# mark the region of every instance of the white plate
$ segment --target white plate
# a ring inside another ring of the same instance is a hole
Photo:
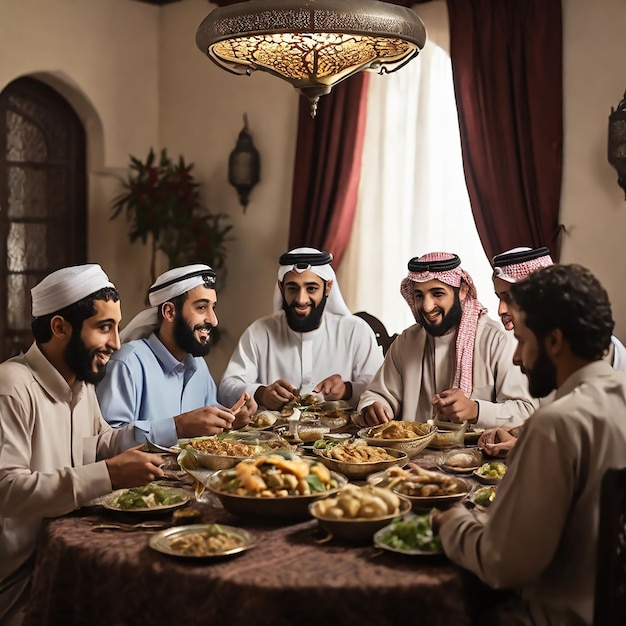
[[[130,490],[126,489],[117,490],[102,498],[101,504],[107,509],[127,513],[136,513],[157,512],[176,509],[186,505],[190,499],[186,492],[181,489],[172,487],[160,486],[158,487],[169,495],[178,495],[181,499],[175,503],[148,507],[132,508],[128,509],[120,507],[117,501],[120,495]]]
[[[153,549],[164,554],[178,557],[196,559],[205,559],[222,558],[235,555],[245,551],[251,548],[256,544],[257,536],[253,533],[241,528],[219,524],[196,524],[175,527],[166,529],[152,536],[149,541],[149,546]],[[228,550],[220,552],[203,554],[199,555],[183,553],[171,546],[174,540],[191,534],[200,533],[204,533],[210,531],[214,526],[218,526],[223,532],[237,537],[241,540],[241,544]]]

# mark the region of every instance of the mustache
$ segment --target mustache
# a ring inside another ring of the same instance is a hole
[[[194,326],[193,329],[194,332],[200,330],[207,330],[209,333],[214,327],[212,324],[208,323],[204,324],[199,324]]]

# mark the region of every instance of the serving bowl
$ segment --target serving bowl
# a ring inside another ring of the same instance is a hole
[[[493,461],[491,462],[483,463],[478,469],[474,471],[472,475],[480,482],[487,485],[496,485],[500,483],[506,472],[507,468],[506,464],[500,461]]]
[[[450,481],[454,482],[458,491],[450,494],[425,496],[411,495],[406,491],[410,489],[408,482],[402,483],[394,487],[393,491],[402,497],[410,501],[414,512],[423,512],[433,508],[444,510],[465,498],[471,490],[471,486],[469,482],[461,478],[455,477],[448,477]]]
[[[287,495],[279,497],[264,497],[257,495],[241,495],[225,489],[222,486],[233,479],[233,470],[229,469],[216,471],[207,481],[207,487],[220,501],[226,510],[239,516],[279,521],[285,519],[304,519],[310,516],[308,508],[310,503],[338,492],[348,483],[348,479],[339,473],[325,469],[329,474],[334,486],[326,490],[305,495]],[[298,460],[307,463],[310,467],[318,462],[312,459],[302,458]]]
[[[427,470],[414,464],[410,464],[407,468],[392,467],[382,472],[370,475],[367,480],[368,484],[391,489],[400,496],[408,499],[411,503],[414,511],[422,512],[434,507],[444,509],[466,497],[471,490],[471,484],[463,478],[447,475],[441,472]]]
[[[252,456],[273,450],[293,450],[292,446],[278,435],[269,431],[247,432],[235,431],[224,436],[217,435],[188,439],[179,441],[180,448],[192,459],[191,463],[198,467],[213,470],[230,469],[241,461]],[[218,441],[223,440],[248,444],[256,448],[252,454],[224,454],[205,452],[193,447],[194,442],[201,443],[205,441]]]
[[[407,454],[410,459],[426,448],[432,440],[437,435],[437,428],[433,425],[417,422],[389,422],[389,423],[367,428],[360,429],[357,434],[369,444],[382,447],[397,449]],[[417,436],[413,438],[389,438],[385,437],[385,432],[391,425],[395,426],[400,423],[403,427],[414,432]]]
[[[463,447],[465,442],[465,435],[467,428],[467,421],[460,424],[456,424],[448,422],[434,422],[437,428],[437,432],[427,446],[435,449],[446,449],[456,447]]]
[[[312,516],[318,520],[319,526],[327,532],[331,537],[353,543],[369,543],[376,532],[387,525],[393,520],[407,514],[411,509],[411,503],[406,498],[400,497],[400,503],[398,512],[374,518],[347,518],[333,519],[320,514],[320,510],[319,501],[314,502],[309,505],[309,511]]]
[[[393,457],[392,459],[369,462],[351,462],[338,460],[329,456],[331,450],[314,448],[313,453],[319,457],[321,462],[328,468],[346,476],[350,480],[363,480],[372,473],[385,470],[389,467],[396,465],[403,466],[408,460],[408,455],[401,450],[393,448],[383,448],[387,454]]]

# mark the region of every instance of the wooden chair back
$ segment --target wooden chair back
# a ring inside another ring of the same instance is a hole
[[[370,326],[375,334],[378,345],[381,346],[384,356],[388,349],[395,339],[397,338],[398,334],[396,333],[390,336],[387,331],[383,323],[376,317],[366,312],[362,311],[354,314],[365,320]]]
[[[602,482],[600,498],[600,513],[598,533],[598,546],[594,610],[594,626],[624,626],[626,622],[626,468],[607,470]]]

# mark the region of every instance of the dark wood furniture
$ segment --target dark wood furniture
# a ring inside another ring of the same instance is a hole
[[[626,622],[626,468],[607,470],[602,482],[599,525],[595,599],[594,604],[594,626],[624,626]]]
[[[390,336],[381,320],[366,312],[362,311],[355,313],[355,315],[365,320],[371,327],[376,337],[378,345],[381,346],[384,356],[388,349],[395,339],[397,338],[398,334],[396,333]]]

